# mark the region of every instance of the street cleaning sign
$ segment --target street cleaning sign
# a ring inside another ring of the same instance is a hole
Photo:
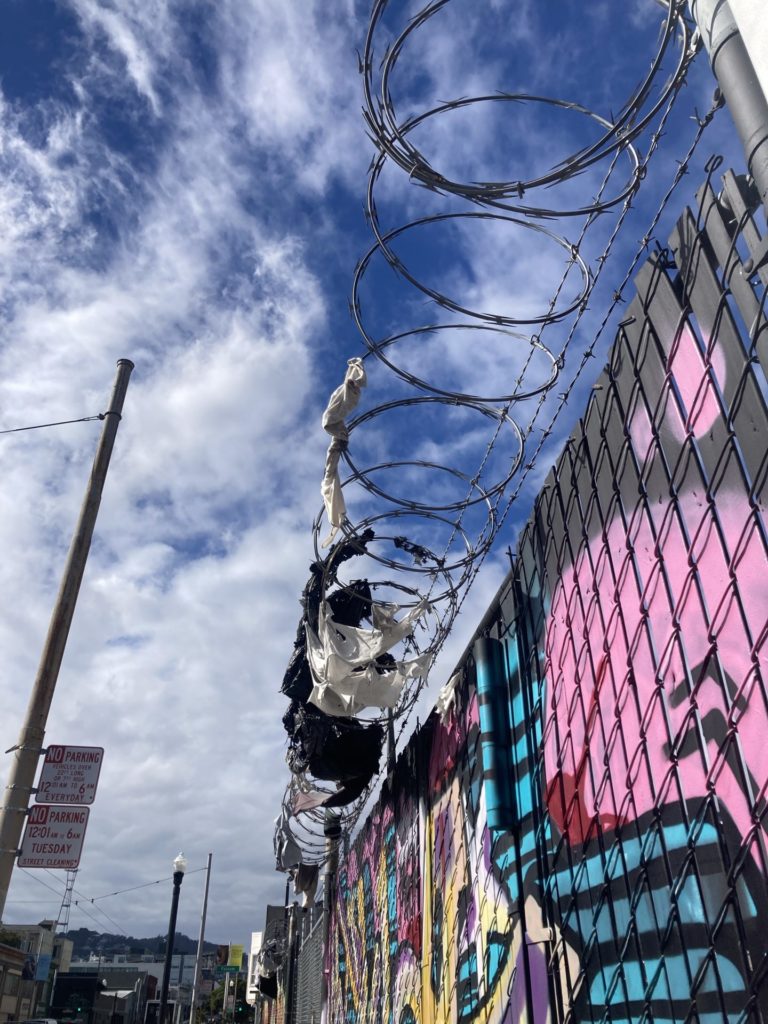
[[[94,802],[104,751],[102,747],[93,747],[50,745],[47,750],[35,796],[35,802],[45,804],[69,804],[88,805]]]
[[[60,807],[44,805],[33,805],[30,810],[18,860],[18,866],[26,868],[73,869],[78,867],[82,851],[83,842],[90,812],[87,807]]]

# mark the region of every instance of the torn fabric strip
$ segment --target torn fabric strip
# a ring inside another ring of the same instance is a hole
[[[294,884],[294,891],[296,895],[301,896],[301,906],[305,908],[313,904],[317,888],[319,877],[319,866],[315,864],[314,865],[302,864],[292,873]]]
[[[294,815],[320,807],[333,808],[345,806],[359,798],[371,781],[372,777],[368,774],[359,776],[340,785],[335,793],[331,793],[315,790],[300,793],[294,798],[293,805]]]
[[[451,708],[455,706],[456,698],[456,689],[462,677],[461,671],[458,671],[453,674],[445,685],[439,691],[436,702],[435,707],[442,723],[445,724],[450,713]]]
[[[323,548],[327,547],[333,540],[346,514],[346,507],[338,469],[341,453],[346,449],[348,442],[348,430],[344,420],[359,404],[361,389],[367,385],[367,377],[361,358],[349,359],[343,383],[332,393],[322,419],[322,426],[333,438],[327,452],[324,475],[321,488],[326,514],[330,528],[329,534],[322,543]]]
[[[375,664],[335,677],[333,683],[314,684],[308,701],[328,714],[336,716],[353,716],[365,708],[373,707],[382,709],[396,707],[406,680],[425,677],[428,673],[432,655],[427,653],[407,661],[396,662],[394,670],[380,671]]]
[[[276,860],[276,870],[283,871],[298,867],[302,862],[302,854],[289,826],[289,820],[291,813],[288,807],[284,804],[281,809],[281,813],[275,821],[274,847]]]

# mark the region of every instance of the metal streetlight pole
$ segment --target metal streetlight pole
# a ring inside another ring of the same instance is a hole
[[[173,888],[168,935],[160,998],[158,1024],[165,1024],[173,949],[180,890],[186,868],[188,863],[181,852],[173,861]]]
[[[202,907],[200,928],[195,965],[189,1020],[189,1024],[194,1024],[195,1013],[200,984],[200,975],[204,940],[210,877],[212,857],[212,853],[209,852],[207,862],[205,887]]]

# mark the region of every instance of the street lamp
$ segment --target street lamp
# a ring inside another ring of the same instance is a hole
[[[160,998],[158,1024],[165,1024],[165,1020],[167,1009],[170,975],[180,889],[187,863],[182,853],[179,853],[173,863],[173,888],[168,935]]]

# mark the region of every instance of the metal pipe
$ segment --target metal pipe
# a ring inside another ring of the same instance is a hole
[[[709,55],[711,66],[732,117],[744,149],[748,170],[755,183],[765,211],[768,217],[768,103],[727,0],[689,0],[689,6]]]
[[[487,825],[490,830],[512,830],[517,826],[518,820],[515,807],[513,771],[511,754],[512,730],[509,712],[510,699],[505,662],[504,646],[501,641],[486,636],[476,639],[473,648],[477,679],[477,694],[480,723],[480,749],[482,769],[482,780],[485,797]]]
[[[287,949],[284,963],[285,979],[285,999],[284,1024],[296,1024],[297,1020],[295,963],[297,958],[297,905],[295,901],[288,909],[288,920]]]
[[[3,913],[16,856],[20,843],[39,759],[44,747],[45,729],[89,551],[107,472],[129,380],[134,365],[129,359],[119,359],[108,409],[104,415],[103,427],[77,525],[72,540],[24,721],[17,743],[6,789],[5,803],[0,812],[0,921]]]
[[[325,844],[325,865],[323,899],[323,963],[321,993],[321,1024],[328,1024],[328,973],[330,969],[329,939],[330,933],[330,922],[333,892],[338,864],[338,846],[341,833],[340,817],[338,813],[327,810],[324,824]]]
[[[764,95],[768,98],[768,8],[757,0],[729,0],[729,5],[762,88]]]

